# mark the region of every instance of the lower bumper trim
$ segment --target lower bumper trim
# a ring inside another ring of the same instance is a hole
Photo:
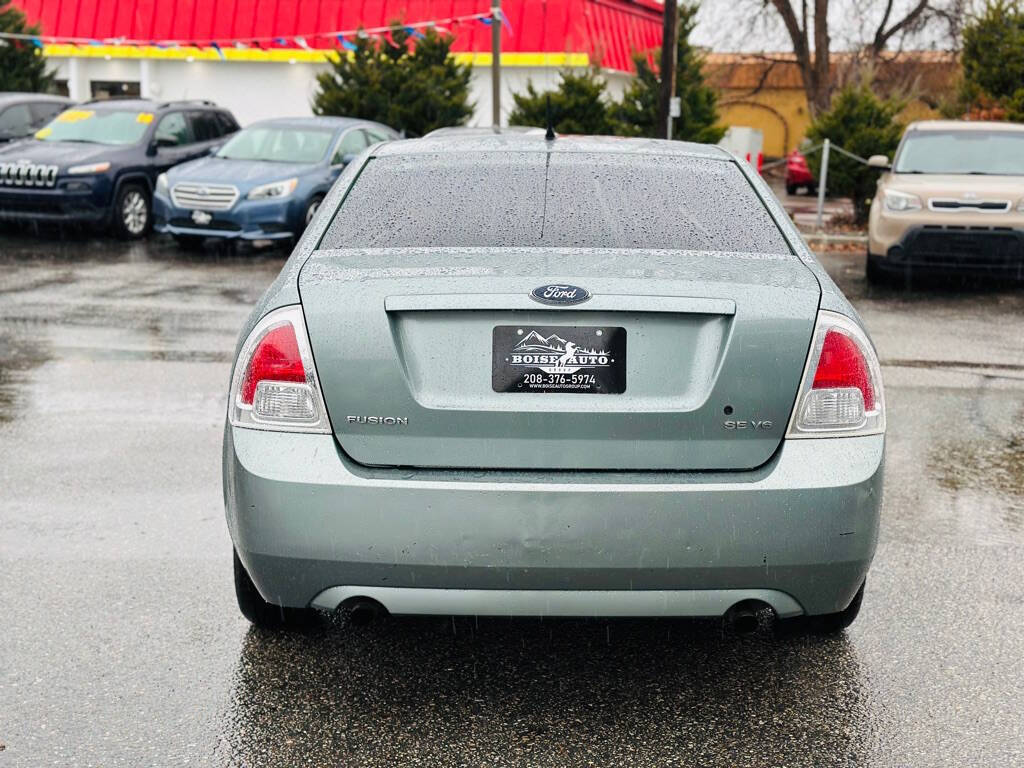
[[[54,207],[45,209],[40,207],[27,208],[8,208],[0,207],[0,220],[17,222],[22,221],[52,222],[61,223],[95,223],[105,221],[109,212],[104,210],[87,208],[65,210],[58,207]]]
[[[359,586],[336,586],[321,591],[312,602],[312,607],[332,611],[352,598],[372,598],[393,614],[402,615],[546,616],[569,617],[719,617],[739,601],[756,600],[769,604],[780,619],[804,614],[804,610],[796,600],[784,592],[767,589],[669,590],[533,590],[449,589]]]
[[[169,224],[158,224],[153,228],[159,233],[172,235],[201,237],[215,239],[272,240],[285,240],[295,236],[290,232],[266,232],[262,230],[227,230],[196,227],[192,228]]]

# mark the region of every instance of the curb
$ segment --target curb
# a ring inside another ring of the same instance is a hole
[[[848,235],[806,232],[801,231],[800,234],[806,240],[811,240],[840,243],[859,243],[863,244],[867,243],[868,239],[867,235]]]

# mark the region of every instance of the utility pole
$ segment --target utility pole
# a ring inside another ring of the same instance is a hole
[[[660,64],[661,89],[659,101],[659,138],[671,139],[671,100],[675,93],[677,45],[678,0],[664,0],[663,37]]]
[[[502,22],[501,11],[501,0],[492,0],[491,15],[492,45],[492,125],[496,130],[501,124],[500,100],[500,90],[501,70],[500,55]]]

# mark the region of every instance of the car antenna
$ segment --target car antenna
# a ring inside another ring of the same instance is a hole
[[[551,115],[550,94],[548,94],[546,100],[546,126],[545,141],[551,141],[555,140],[556,136],[553,125]]]

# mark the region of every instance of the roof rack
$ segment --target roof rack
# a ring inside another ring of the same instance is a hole
[[[112,101],[147,101],[149,100],[138,96],[124,95],[116,95],[100,98],[94,98],[80,102],[81,105],[102,103]]]
[[[173,100],[161,102],[157,102],[153,99],[140,96],[119,95],[102,98],[95,98],[81,102],[81,104],[95,104],[114,101],[138,101],[155,103],[155,109],[163,109],[171,106],[182,105],[199,105],[213,107],[219,106],[214,102],[204,99],[195,99]]]
[[[175,100],[163,102],[157,106],[161,109],[176,105],[198,105],[214,107],[218,106],[215,102],[205,99],[185,99],[183,100]]]

